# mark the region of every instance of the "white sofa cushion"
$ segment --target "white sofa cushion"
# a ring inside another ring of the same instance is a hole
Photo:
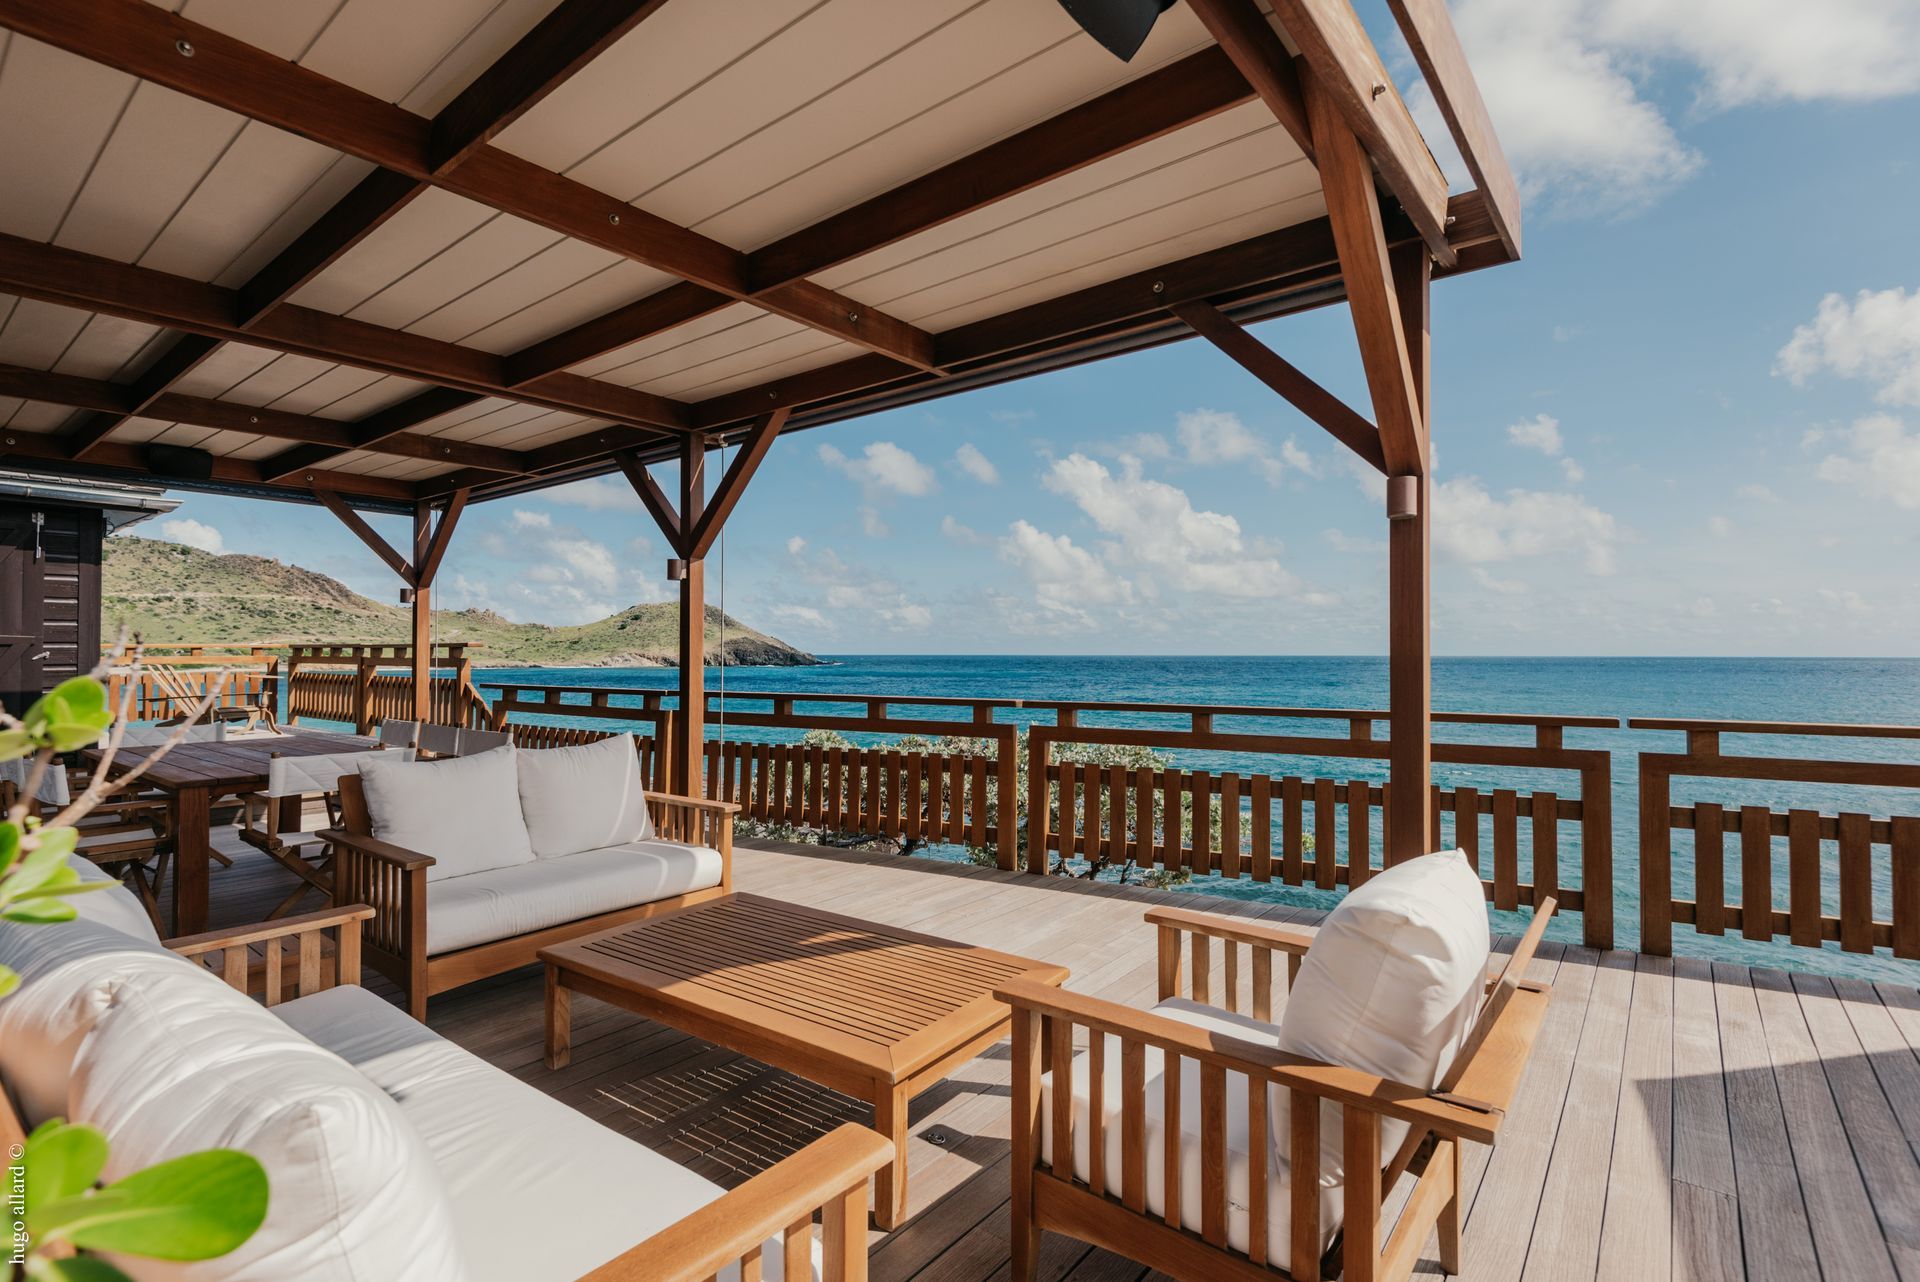
[[[520,801],[532,848],[538,857],[560,856],[648,839],[654,836],[634,741],[630,735],[623,734],[593,743],[561,748],[520,751],[516,758]]]
[[[479,1059],[356,986],[308,995],[274,1009],[288,1025],[342,1056],[394,1099],[442,1171],[455,1227],[475,1282],[571,1282],[721,1195],[721,1188]],[[763,1278],[780,1282],[782,1253],[775,1240],[763,1252]],[[721,1277],[738,1278],[731,1267]]]
[[[426,875],[430,882],[531,862],[534,856],[520,806],[514,747],[508,746],[468,757],[426,762],[398,760],[401,754],[367,754],[360,772],[374,838],[435,858]]]
[[[21,986],[0,1002],[0,1073],[13,1088],[28,1128],[67,1111],[69,1077],[83,1040],[103,1014],[118,986],[192,972],[191,964],[162,948],[137,900],[123,889],[108,889],[75,897],[79,919],[53,926],[0,922],[0,961],[20,974]],[[116,894],[134,901],[132,914],[115,900]],[[129,930],[114,929],[116,920]]]
[[[1345,897],[1322,922],[1289,990],[1279,1032],[1279,1049],[1423,1088],[1433,1087],[1463,1046],[1482,999],[1491,943],[1481,879],[1459,849],[1422,856],[1381,872]],[[1337,1105],[1327,1104],[1322,1126],[1325,1165],[1337,1167],[1342,1142]],[[1406,1135],[1406,1123],[1383,1123],[1381,1148],[1390,1154]]]
[[[104,888],[83,893],[70,899],[80,919],[111,928],[135,939],[158,944],[161,940],[151,918],[137,896],[116,877],[84,857],[70,856],[67,862],[86,884],[104,884]]]
[[[625,908],[716,886],[722,881],[723,864],[719,853],[709,848],[665,841],[647,841],[543,859],[440,881],[427,897],[427,944],[429,955],[438,955]]]
[[[1228,1243],[1243,1253],[1249,1246],[1250,1157],[1268,1164],[1268,1257],[1284,1266],[1291,1239],[1290,1161],[1287,1145],[1273,1143],[1272,1136],[1287,1136],[1289,1092],[1279,1087],[1269,1087],[1269,1129],[1266,1135],[1249,1135],[1248,1083],[1244,1074],[1226,1074]],[[1180,1223],[1195,1234],[1203,1231],[1201,1118],[1199,1064],[1181,1059],[1180,1152]],[[1165,1159],[1164,1058],[1159,1048],[1149,1047],[1144,1051],[1146,1206],[1151,1216],[1165,1216]],[[1121,1055],[1121,1039],[1108,1034],[1104,1051],[1103,1174],[1107,1191],[1117,1197],[1124,1188]],[[1277,1044],[1277,1027],[1177,997],[1154,1006],[1154,1012],[1187,1025],[1272,1048]],[[1091,1171],[1088,1120],[1091,1095],[1087,1052],[1081,1052],[1072,1062],[1074,1177],[1085,1182]],[[1324,1251],[1339,1227],[1344,1191],[1337,1175],[1323,1170],[1321,1178],[1321,1246]],[[1052,1072],[1041,1079],[1041,1156],[1052,1161]]]
[[[265,1166],[271,1192],[267,1219],[253,1238],[226,1256],[203,1262],[119,1261],[136,1282],[449,1282],[467,1277],[444,1189],[434,1162],[393,1101],[337,1056],[299,1035],[267,1011],[196,966],[165,982],[120,987],[83,1046],[74,1064],[70,1117],[104,1130],[113,1140],[105,1177],[110,1180],[190,1152],[221,1146],[247,1151]]]

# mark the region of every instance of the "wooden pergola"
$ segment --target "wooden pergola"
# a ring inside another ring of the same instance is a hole
[[[841,0],[725,6],[682,0],[449,0],[429,6],[188,4],[183,15],[144,0],[0,0],[0,456],[54,474],[154,478],[174,486],[325,504],[376,551],[412,591],[416,696],[425,704],[431,586],[463,508],[475,502],[617,471],[631,480],[673,551],[681,588],[681,778],[698,778],[703,737],[703,560],[777,435],[1200,334],[1385,476],[1390,524],[1391,859],[1429,848],[1429,282],[1518,258],[1518,195],[1441,0],[1388,1],[1478,188],[1453,195],[1348,0],[1188,0],[1166,12],[1131,63],[1103,50],[1052,0]],[[1248,322],[1348,300],[1372,402],[1372,417],[1348,406],[1246,331]],[[359,512],[411,513],[412,548],[391,548]],[[710,491],[707,454],[739,448]],[[666,494],[650,469],[677,462],[678,494]]]

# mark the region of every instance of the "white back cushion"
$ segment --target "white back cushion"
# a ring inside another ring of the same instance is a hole
[[[83,882],[104,887],[77,895],[70,900],[80,919],[105,926],[138,940],[159,944],[160,938],[147,911],[136,895],[116,877],[84,857],[70,856],[67,862],[78,874]]]
[[[358,773],[368,759],[385,759],[375,751],[328,754],[313,756],[276,756],[269,760],[269,778],[266,794],[271,797],[301,796],[336,792],[342,775]],[[416,758],[416,750],[408,748],[388,749],[399,762],[413,762]]]
[[[67,1111],[69,1078],[77,1052],[119,986],[191,971],[191,964],[162,948],[137,900],[121,887],[78,896],[72,901],[81,915],[76,921],[51,925],[31,925],[0,921],[0,962],[20,973],[20,988],[0,1002],[0,1075],[14,1091],[28,1128]],[[117,895],[133,901],[131,911],[114,900]]]
[[[249,1241],[225,1257],[202,1262],[116,1261],[136,1282],[398,1282],[447,1282],[465,1277],[442,1181],[424,1145],[390,1098],[332,1052],[317,1046],[202,969],[190,967],[166,983],[122,987],[75,1058],[69,1118],[98,1127],[113,1139],[104,1178],[110,1180],[191,1152],[217,1147],[237,1148],[256,1156],[267,1172],[271,1196],[266,1221]]]
[[[426,762],[398,761],[399,753],[360,754],[368,757],[360,772],[374,838],[435,858],[436,863],[426,870],[429,882],[527,862],[535,858],[521,811],[514,747],[509,746],[469,757]]]
[[[519,800],[534,853],[541,857],[559,856],[651,839],[653,832],[633,737],[623,734],[590,744],[517,753]]]
[[[1480,878],[1461,851],[1455,850],[1426,855],[1379,873],[1341,901],[1322,923],[1290,988],[1279,1032],[1280,1050],[1430,1089],[1452,1062],[1467,1037],[1482,998],[1491,943]],[[1343,1179],[1341,1127],[1336,1104],[1323,1109],[1323,1178]],[[1382,1125],[1382,1151],[1391,1152],[1406,1134],[1405,1122]],[[1283,1118],[1275,1117],[1275,1143],[1287,1144]]]

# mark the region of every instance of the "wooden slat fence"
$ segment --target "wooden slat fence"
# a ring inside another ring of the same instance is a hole
[[[645,725],[647,731],[633,734],[643,774],[657,792],[684,793],[678,781],[670,778],[672,754],[664,749],[671,741],[677,716],[663,707],[660,693],[592,687],[495,685],[490,683],[475,688],[476,724],[509,732],[518,748],[566,747],[599,740],[619,731],[550,724],[552,719],[562,718]],[[614,696],[640,696],[640,707],[613,704]],[[485,692],[494,692],[489,707]],[[546,718],[544,722],[526,718]]]
[[[109,705],[116,708],[131,684],[130,719],[138,721],[162,720],[188,712],[204,694],[218,670],[171,668],[163,679],[150,672],[142,672],[137,680],[124,673],[111,673],[107,679]],[[218,707],[263,706],[277,713],[278,674],[270,671],[230,672],[225,688],[216,700]]]
[[[1920,790],[1920,764],[1722,754],[1721,734],[1920,739],[1920,727],[1737,722],[1648,718],[1629,722],[1634,729],[1683,731],[1688,739],[1685,753],[1641,753],[1639,763],[1641,899],[1641,952],[1671,955],[1676,920],[1714,937],[1736,930],[1744,939],[1770,942],[1784,936],[1791,946],[1818,948],[1831,941],[1853,954],[1888,948],[1898,958],[1920,959],[1920,817],[1799,808],[1780,811],[1765,805],[1734,805],[1696,800],[1692,805],[1672,805],[1672,782],[1676,777]],[[1674,832],[1690,832],[1694,852],[1692,898],[1676,895],[1673,870]],[[1786,889],[1784,904],[1775,890],[1783,840]],[[1876,886],[1885,887],[1886,915],[1876,907]],[[1828,908],[1830,885],[1837,889],[1837,913]],[[1729,894],[1737,870],[1739,902]]]
[[[374,673],[366,676],[359,672],[307,668],[296,673],[288,682],[288,719],[296,724],[303,717],[354,724],[363,734],[388,718],[407,720],[413,719],[412,679],[405,673]],[[452,677],[437,677],[432,680],[431,719],[437,724],[493,729],[485,704],[473,696],[472,688]]]

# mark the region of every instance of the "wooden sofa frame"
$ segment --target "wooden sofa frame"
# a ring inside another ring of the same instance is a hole
[[[524,934],[430,957],[427,952],[428,870],[434,858],[374,839],[361,781],[355,774],[340,778],[341,828],[322,833],[335,847],[334,902],[372,904],[374,911],[364,949],[364,962],[404,991],[409,1014],[425,1023],[428,997],[536,962],[539,950],[580,936],[687,907],[731,893],[733,821],[739,807],[732,803],[682,796],[648,793],[647,801],[659,839],[706,846],[720,853],[723,877],[717,886],[576,920]]]
[[[1427,1090],[1301,1057],[1095,998],[1016,980],[996,993],[1013,1007],[1012,1282],[1034,1282],[1041,1231],[1055,1230],[1190,1282],[1313,1282],[1344,1269],[1345,1282],[1395,1282],[1409,1277],[1430,1234],[1437,1230],[1441,1269],[1458,1274],[1461,1248],[1461,1144],[1494,1142],[1528,1059],[1552,990],[1523,978],[1556,904],[1548,898],[1495,979],[1462,1051],[1436,1088]],[[1178,997],[1184,956],[1191,954],[1191,1000],[1240,1010],[1240,947],[1251,950],[1251,1015],[1271,1021],[1274,954],[1284,955],[1289,986],[1313,935],[1178,908],[1154,908],[1145,917],[1158,928],[1159,999]],[[1268,1167],[1261,1159],[1249,1163],[1247,1252],[1228,1247],[1226,1095],[1229,1072],[1246,1075],[1251,1134],[1269,1131],[1269,1083],[1289,1090],[1291,1242],[1268,1242]],[[1179,1058],[1199,1063],[1203,1229],[1197,1234],[1182,1226],[1180,1144],[1166,1143],[1164,1215],[1147,1211],[1144,1052],[1151,1045],[1166,1056],[1166,1130],[1179,1130]],[[1041,1074],[1050,1067],[1064,1075],[1072,1061],[1077,1029],[1088,1043],[1090,1099],[1102,1100],[1108,1074],[1105,1034],[1120,1040],[1122,1183],[1118,1190],[1106,1187],[1104,1110],[1089,1107],[1089,1181],[1074,1178],[1074,1101],[1070,1089],[1051,1094],[1052,1165],[1042,1159]],[[1323,1256],[1319,1195],[1322,1101],[1341,1104],[1346,1172],[1343,1229]],[[1385,1199],[1409,1171],[1417,1180],[1383,1243]],[[1381,1123],[1392,1118],[1411,1124],[1406,1141],[1382,1163]],[[1210,993],[1213,940],[1224,944],[1224,990],[1216,1003]]]
[[[868,1269],[867,1214],[869,1180],[893,1160],[893,1144],[869,1128],[848,1122],[583,1276],[580,1282],[704,1282],[738,1261],[742,1279],[760,1277],[764,1245],[774,1233],[783,1231],[785,1277],[811,1278],[812,1223],[817,1215],[822,1226],[822,1282],[866,1282]],[[374,907],[354,905],[165,941],[170,950],[201,962],[241,992],[261,992],[268,1007],[339,983],[358,984],[362,925],[376,916]],[[6,1082],[0,1078],[0,1145],[23,1145],[27,1136]],[[333,931],[335,967],[323,965],[323,938]]]

